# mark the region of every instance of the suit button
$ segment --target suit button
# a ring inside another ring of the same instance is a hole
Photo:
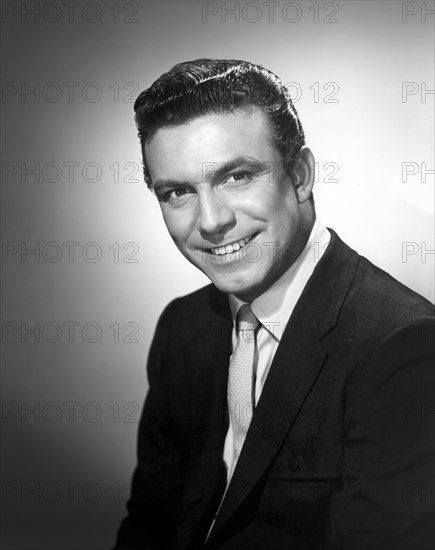
[[[297,456],[293,457],[288,459],[288,469],[291,471],[296,471],[299,467],[299,460]]]

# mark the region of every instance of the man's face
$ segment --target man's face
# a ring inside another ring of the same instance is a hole
[[[244,300],[251,301],[260,295],[284,273],[300,253],[307,235],[303,228],[307,210],[302,208],[291,181],[284,173],[279,152],[272,143],[267,116],[259,108],[230,114],[202,116],[178,127],[159,129],[145,147],[146,161],[168,230],[178,248],[189,261],[207,275],[217,288],[226,293],[232,293]]]

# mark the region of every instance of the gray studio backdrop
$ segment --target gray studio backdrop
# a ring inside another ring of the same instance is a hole
[[[7,550],[81,550],[110,548],[123,515],[134,463],[137,423],[147,387],[145,367],[148,349],[158,315],[169,300],[206,284],[207,280],[181,257],[165,230],[156,199],[143,183],[140,152],[133,120],[133,100],[140,91],[177,62],[200,57],[238,58],[260,63],[277,73],[289,85],[317,163],[316,201],[319,216],[355,248],[409,286],[433,301],[433,186],[434,182],[433,139],[434,82],[433,69],[433,2],[197,2],[26,2],[2,1],[2,265],[3,273],[2,356],[2,549]]]

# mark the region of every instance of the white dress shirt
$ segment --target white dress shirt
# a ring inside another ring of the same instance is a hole
[[[279,279],[261,295],[253,301],[250,305],[252,311],[261,323],[257,333],[257,352],[254,361],[255,397],[255,405],[257,405],[269,371],[272,361],[279,344],[286,325],[308,281],[329,243],[331,236],[328,230],[320,221],[316,220],[306,245],[299,257]],[[245,302],[230,294],[229,299],[233,322],[232,343],[232,350],[234,351],[237,339],[235,324],[236,315],[238,310]],[[223,458],[228,472],[233,459],[233,436],[231,423],[225,441]]]

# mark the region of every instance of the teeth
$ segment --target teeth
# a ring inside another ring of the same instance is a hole
[[[211,249],[211,252],[216,255],[223,255],[237,251],[241,248],[248,242],[252,239],[252,235],[248,237],[247,237],[235,242],[228,244],[225,246],[218,247],[214,248]]]

